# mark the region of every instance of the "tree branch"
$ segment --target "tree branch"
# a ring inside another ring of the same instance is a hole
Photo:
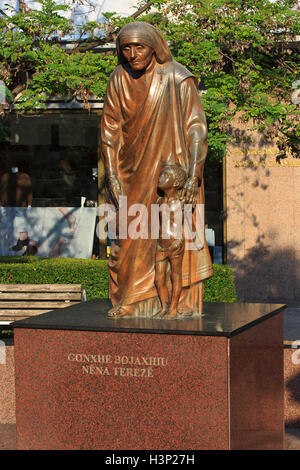
[[[27,83],[22,83],[16,86],[12,91],[13,92],[11,92],[15,99],[22,91],[23,91],[27,88],[27,84],[29,83],[25,82]]]
[[[137,12],[130,16],[134,19],[135,19],[142,14],[149,8],[151,7],[151,6],[154,2],[154,0],[150,1],[148,1],[144,6],[137,10]]]

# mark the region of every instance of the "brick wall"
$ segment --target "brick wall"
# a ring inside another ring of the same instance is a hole
[[[12,343],[10,346],[8,342],[5,346],[1,340],[0,345],[0,424],[11,424],[15,423],[15,390],[14,367],[14,349]]]
[[[245,131],[239,130],[235,143],[229,146],[229,154],[226,161],[226,200],[228,263],[235,270],[238,295],[239,301],[260,301],[283,302],[291,305],[300,303],[300,159],[290,158],[284,159],[280,163],[276,162],[277,149],[257,134],[250,142]]]
[[[284,350],[284,370],[285,392],[285,422],[287,426],[292,427],[300,427],[300,349],[293,349],[289,348]]]

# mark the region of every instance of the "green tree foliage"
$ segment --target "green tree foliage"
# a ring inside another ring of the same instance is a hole
[[[52,0],[38,0],[42,7],[38,10],[28,10],[24,1],[18,13],[0,11],[0,79],[5,83],[9,107],[0,106],[3,115],[14,108],[21,113],[44,108],[47,96],[55,93],[63,96],[78,95],[87,107],[90,93],[103,98],[109,75],[116,65],[116,57],[113,53],[100,54],[94,52],[94,47],[113,40],[119,28],[129,22],[138,20],[150,22],[160,29],[169,41],[173,57],[193,72],[205,89],[202,97],[209,124],[209,145],[211,158],[220,161],[226,153],[226,145],[232,134],[232,120],[238,118],[264,133],[270,139],[276,139],[280,152],[279,157],[284,157],[289,153],[299,157],[299,107],[291,102],[292,85],[300,76],[298,51],[295,40],[299,32],[299,14],[294,7],[295,0],[246,0],[242,2],[235,0],[162,0],[137,2],[137,13],[128,18],[120,17],[112,13],[103,14],[103,23],[79,21],[75,23],[64,15],[70,7]],[[73,38],[74,47],[68,50],[64,45],[66,38]]]
[[[300,30],[300,14],[295,8],[295,0],[246,0],[242,2],[238,0],[167,0],[156,2],[159,12],[149,16],[148,20],[160,27],[170,41],[174,58],[192,71],[208,91],[202,97],[209,123],[209,147],[213,156],[219,159],[226,153],[226,144],[231,135],[231,120],[238,118],[264,133],[270,139],[276,139],[280,152],[278,156],[282,158],[288,153],[299,158],[299,108],[291,102],[292,85],[300,76],[299,43],[297,49],[296,38]]]
[[[95,23],[86,23],[75,27],[73,22],[62,15],[69,7],[65,5],[58,5],[54,0],[37,0],[41,5],[41,10],[20,10],[17,14],[8,15],[4,12],[0,13],[0,78],[5,82],[7,95],[10,102],[9,112],[14,107],[19,112],[29,112],[38,108],[43,110],[45,99],[52,94],[64,96],[78,95],[88,107],[88,98],[91,93],[99,97],[104,95],[108,78],[117,63],[113,55],[96,54],[87,49],[83,54],[79,46],[83,36],[88,37],[87,41],[94,36],[99,24]],[[73,49],[66,49],[65,37],[72,37],[77,38]],[[105,37],[103,33],[101,39],[105,43]]]

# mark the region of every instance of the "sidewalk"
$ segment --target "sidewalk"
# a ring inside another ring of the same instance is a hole
[[[16,450],[16,425],[12,424],[0,424],[0,450]],[[300,428],[286,428],[285,437],[285,445],[284,450],[300,450]]]
[[[286,428],[285,433],[285,450],[300,450],[300,428]]]
[[[294,342],[299,341],[299,346],[300,344],[300,307],[287,307],[284,313],[284,339],[285,343],[289,343],[291,344]]]
[[[15,450],[16,448],[16,425],[14,424],[1,424],[0,422],[0,451],[3,450]]]

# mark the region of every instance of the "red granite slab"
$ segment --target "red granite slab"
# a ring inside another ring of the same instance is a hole
[[[130,333],[27,329],[17,328],[15,334],[17,445],[19,449],[177,449],[228,449],[229,441],[227,337],[218,337]]]
[[[283,355],[282,341],[283,335],[283,314],[281,313],[235,336],[230,339],[230,389],[231,449],[255,449],[276,450],[283,448],[284,440],[284,408],[283,404],[284,396]]]
[[[150,319],[108,323],[95,302],[70,310],[61,318],[50,313],[40,316],[34,325],[19,322],[15,329],[16,414],[18,449],[103,449],[107,450],[230,449],[281,449],[283,445],[283,355],[282,351],[283,331],[282,306],[236,305],[232,308],[216,305],[210,315],[183,322],[170,322],[169,327],[157,329],[155,322]],[[89,315],[83,316],[83,309]]]

